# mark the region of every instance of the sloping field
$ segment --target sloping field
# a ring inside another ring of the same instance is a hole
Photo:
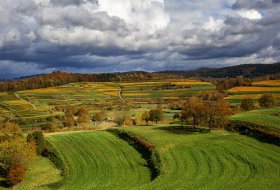
[[[262,81],[253,83],[253,86],[241,86],[232,88],[228,90],[229,96],[224,99],[228,100],[230,103],[234,104],[239,103],[244,99],[249,98],[255,100],[255,102],[264,94],[273,94],[274,98],[276,99],[280,99],[280,81],[278,80],[270,80],[266,81]]]
[[[256,86],[276,86],[280,87],[280,80],[266,80],[264,81],[254,82],[253,85]]]
[[[61,177],[60,172],[51,162],[51,161],[46,158],[40,157],[39,156],[36,160],[35,159],[31,165],[31,166],[27,172],[27,175],[24,181],[16,186],[16,189],[21,190],[29,190],[33,189],[40,190],[45,190],[49,189],[49,185],[53,183],[55,183],[61,180],[62,180],[62,175]]]
[[[247,112],[245,112],[231,116],[230,120],[234,122],[234,121],[256,124],[251,126],[258,126],[263,127],[270,131],[275,132],[280,134],[280,107],[276,107],[278,108],[272,108],[255,110]]]
[[[48,140],[59,152],[66,166],[66,178],[59,183],[49,186],[55,189],[122,189],[141,189],[145,190],[156,189],[215,189],[279,189],[280,183],[279,179],[280,175],[280,147],[263,143],[248,137],[224,131],[214,131],[210,133],[193,133],[187,129],[183,129],[177,126],[171,126],[153,127],[149,126],[147,127],[139,127],[120,129],[135,135],[146,140],[155,145],[155,150],[159,153],[161,160],[161,166],[160,175],[154,181],[150,181],[151,174],[140,154],[126,143],[107,132],[94,132],[67,134],[48,136]]]
[[[119,85],[122,89],[122,95],[125,100],[133,102],[160,102],[166,100],[176,100],[182,98],[189,97],[197,94],[202,91],[209,90],[215,90],[216,87],[211,83],[192,80],[180,81],[167,81],[157,82],[159,81],[151,82],[137,82],[123,83],[119,83]]]
[[[48,141],[51,142],[60,153],[66,166],[66,177],[63,182],[52,186],[54,188],[71,190],[82,189],[131,189],[145,183],[149,182],[151,177],[150,171],[146,166],[146,162],[136,150],[123,141],[117,138],[113,135],[107,132],[90,132],[86,133],[81,133],[58,135],[48,136]]]
[[[154,181],[141,187],[140,189],[231,189],[279,189],[280,181],[279,182],[280,172],[280,148],[276,146],[267,144],[263,144],[256,140],[246,137],[224,131],[214,131],[210,133],[193,134],[187,130],[183,130],[175,127],[141,127],[137,128],[129,128],[124,130],[142,137],[155,144],[162,157],[163,165],[162,170],[163,174]]]

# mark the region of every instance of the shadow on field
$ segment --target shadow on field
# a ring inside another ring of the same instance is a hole
[[[171,126],[167,127],[160,127],[153,129],[156,130],[161,130],[177,134],[186,134],[203,133],[208,133],[210,132],[209,129],[205,128],[200,128],[198,127],[194,128],[191,126]]]
[[[0,187],[8,188],[12,187],[11,186],[8,182],[7,180],[0,180]]]

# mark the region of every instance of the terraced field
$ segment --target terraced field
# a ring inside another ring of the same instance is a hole
[[[140,189],[231,189],[279,189],[280,181],[279,182],[280,172],[280,149],[276,146],[267,144],[263,144],[256,140],[246,137],[224,131],[215,131],[211,133],[193,134],[187,130],[178,129],[177,127],[141,127],[137,128],[129,128],[124,130],[141,136],[156,145],[158,151],[162,154],[162,158],[164,165],[162,169],[164,173],[154,181],[141,187]]]
[[[280,107],[276,107],[278,108],[272,108],[255,110],[247,112],[245,112],[231,116],[230,120],[234,122],[244,122],[250,124],[254,124],[251,126],[256,126],[264,128],[272,132],[274,132],[280,134]]]
[[[209,90],[215,90],[215,86],[212,84],[207,82],[203,82],[192,80],[186,80],[184,81],[180,81],[148,82],[142,82],[118,83],[122,90],[122,96],[126,101],[131,102],[159,102],[171,100],[177,100],[183,98],[192,96],[197,94],[202,91]]]
[[[50,185],[50,187],[61,189],[141,189],[145,190],[156,189],[223,189],[279,189],[280,183],[279,179],[280,175],[280,147],[263,143],[248,137],[220,130],[209,133],[193,133],[189,130],[174,126],[149,126],[147,127],[139,127],[120,129],[145,139],[155,145],[155,149],[160,155],[162,165],[161,170],[161,175],[154,180],[150,181],[151,175],[146,165],[146,163],[136,151],[125,142],[105,131],[84,133],[66,134],[50,136],[47,139],[57,148],[67,167],[67,174],[65,179],[59,183]]]
[[[94,112],[96,110],[96,106],[101,105],[108,104],[112,104],[110,105],[116,104],[119,100],[118,93],[118,89],[113,82],[109,82],[103,83],[72,83],[65,85],[57,87],[29,90],[17,92],[23,98],[27,99],[38,107],[49,107],[71,105],[82,105],[88,107],[90,111]]]
[[[61,156],[66,165],[66,177],[62,183],[54,184],[51,186],[54,188],[71,190],[82,189],[131,189],[145,183],[149,182],[151,177],[150,171],[146,166],[146,162],[137,151],[126,143],[107,132],[91,132],[87,133],[82,133],[59,135],[48,136],[48,141],[52,143],[60,153]]]
[[[274,98],[280,100],[280,81],[278,80],[271,80],[267,81],[254,82],[253,85],[254,86],[242,86],[231,88],[232,89],[228,90],[229,96],[225,98],[225,99],[229,101],[233,104],[237,104],[241,102],[244,99],[248,98],[253,99],[257,104],[258,99],[264,94],[273,94]]]

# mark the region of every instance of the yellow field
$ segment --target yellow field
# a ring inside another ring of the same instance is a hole
[[[126,92],[121,95],[126,96],[148,96],[149,94],[150,93],[138,92]]]
[[[117,91],[118,90],[117,87],[108,87],[104,86],[104,88],[99,88],[95,90],[99,92],[110,91]]]
[[[246,86],[242,87],[235,87],[227,91],[230,92],[267,92],[280,91],[280,87],[257,87],[255,86],[251,87]]]
[[[122,86],[132,86],[139,85],[143,86],[148,85],[158,84],[162,84],[165,82],[158,82],[154,81],[152,82],[136,82],[122,83],[118,83]]]
[[[102,94],[113,96],[118,96],[118,94],[119,96],[118,91],[112,91],[108,92],[103,92]]]
[[[172,84],[184,86],[197,85],[212,85],[212,84],[208,82],[204,82],[198,81],[192,80],[194,81],[188,81],[176,82],[172,82]]]
[[[41,89],[26,90],[18,92],[20,93],[53,93],[68,92],[72,92],[72,91],[68,89],[64,89],[58,88],[60,89],[56,88],[43,88]]]
[[[10,111],[5,109],[0,108],[0,114],[7,113],[11,112]]]
[[[253,85],[257,85],[272,86],[280,86],[280,80],[268,80],[264,81],[254,82]]]
[[[9,105],[30,105],[25,102],[27,101],[19,100],[12,100],[10,101],[5,101],[2,103]]]
[[[122,83],[118,83],[122,86],[130,86],[141,85],[141,86],[157,84],[162,84],[169,83],[177,85],[183,85],[181,86],[187,85],[185,86],[194,85],[211,85],[211,83],[207,82],[203,82],[195,80],[179,80],[177,81],[167,80],[163,82],[158,81],[142,82],[138,82]]]

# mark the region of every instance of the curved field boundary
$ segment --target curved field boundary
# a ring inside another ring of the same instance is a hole
[[[162,173],[162,161],[160,158],[160,156],[155,147],[156,146],[152,144],[146,140],[138,136],[132,134],[123,130],[115,129],[110,129],[106,131],[108,131],[113,134],[125,141],[136,149],[142,156],[146,161],[147,159],[148,166],[150,169],[152,174],[151,175],[151,179],[152,181],[156,179]]]
[[[20,97],[19,94],[18,94],[15,92],[14,91],[14,95],[19,99],[26,102],[28,104],[32,106],[34,110],[37,110],[37,107],[35,105],[28,101]]]
[[[153,182],[142,186],[140,189],[157,189],[161,190],[178,189],[229,189],[273,189],[278,190],[280,183],[279,179],[280,175],[280,149],[276,146],[262,143],[248,137],[224,131],[214,131],[210,133],[198,134],[187,134],[178,130],[173,131],[171,127],[141,127],[137,128],[130,128],[124,129],[130,133],[143,137],[156,146],[160,151],[164,166],[164,173],[156,178]]]
[[[48,136],[47,141],[56,149],[65,165],[64,180],[59,183],[50,185],[50,187],[56,189],[65,189],[69,190],[84,189],[132,189],[146,183],[150,183],[151,174],[146,162],[136,150],[124,141],[109,133],[104,131],[98,132],[90,132],[70,134],[56,135]]]

